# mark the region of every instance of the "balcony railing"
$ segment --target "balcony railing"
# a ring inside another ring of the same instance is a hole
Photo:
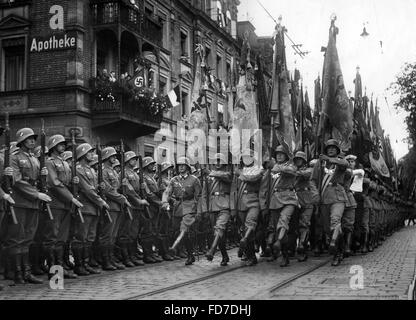
[[[94,25],[107,25],[122,24],[160,47],[162,45],[163,33],[163,27],[158,18],[154,16],[149,16],[135,7],[127,4],[122,0],[115,0],[111,1],[105,0],[100,1],[98,0],[93,0],[92,3],[93,21]]]

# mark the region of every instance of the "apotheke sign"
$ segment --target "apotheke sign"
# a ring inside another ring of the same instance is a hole
[[[35,37],[31,38],[30,52],[43,52],[47,51],[60,50],[71,49],[76,48],[77,44],[77,39],[75,31],[71,34],[63,32],[45,37]],[[64,30],[64,10],[62,6],[54,5],[50,8],[49,12],[52,16],[49,21],[50,29],[54,31],[59,30]]]

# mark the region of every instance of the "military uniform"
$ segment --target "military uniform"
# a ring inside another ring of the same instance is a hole
[[[85,160],[80,162],[76,167],[76,172],[79,179],[79,200],[83,205],[81,212],[84,218],[84,223],[81,223],[80,219],[74,219],[73,227],[74,233],[72,241],[72,250],[74,255],[75,265],[75,273],[79,275],[88,275],[90,272],[86,270],[89,269],[89,261],[91,254],[91,247],[96,239],[99,219],[101,210],[107,203],[97,194],[98,184],[98,178],[96,173]],[[91,146],[87,144],[82,144],[77,147],[77,159],[81,160],[88,152],[92,150]],[[109,258],[109,247],[102,247],[101,250],[103,262],[103,270]]]
[[[355,211],[357,207],[357,203],[354,197],[353,193],[350,189],[353,177],[353,171],[350,169],[346,169],[344,176],[344,187],[347,197],[347,202],[345,203],[345,207],[341,222],[342,230],[343,231],[345,244],[344,251],[345,256],[348,257],[351,253],[351,244],[352,234],[354,230],[355,215]]]
[[[230,198],[232,178],[231,173],[227,172],[225,166],[227,165],[225,157],[221,154],[215,154],[215,160],[220,160],[221,169],[211,171],[207,180],[207,187],[203,188],[202,195],[203,200],[209,197],[208,202],[209,207],[207,207],[207,202],[203,201],[203,212],[208,213],[210,222],[210,230],[214,231],[213,241],[211,247],[206,256],[209,261],[213,259],[217,245],[218,245],[223,258],[221,264],[223,266],[227,265],[229,259],[226,248],[226,239],[225,234],[228,222],[230,218]]]
[[[175,216],[181,216],[180,229],[181,233],[171,249],[175,249],[182,239],[185,238],[185,246],[188,256],[187,265],[192,264],[195,260],[193,253],[193,244],[191,231],[196,232],[192,229],[195,222],[198,202],[201,195],[201,190],[202,188],[199,180],[194,176],[189,173],[190,170],[189,159],[179,159],[177,163],[179,165],[186,165],[188,168],[188,172],[174,177],[169,184],[163,195],[163,202],[166,206],[172,198],[173,202],[173,211]]]

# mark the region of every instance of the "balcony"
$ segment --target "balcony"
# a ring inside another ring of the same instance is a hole
[[[124,26],[125,28],[134,32],[145,39],[159,46],[162,46],[163,32],[163,27],[159,20],[159,18],[155,16],[150,16],[139,9],[141,5],[135,7],[131,5],[125,0],[115,0],[111,1],[107,0],[91,0],[92,7],[93,25],[97,27],[106,27],[111,28],[120,25]]]

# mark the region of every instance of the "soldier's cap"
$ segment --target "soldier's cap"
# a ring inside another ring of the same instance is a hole
[[[50,151],[59,144],[62,143],[66,143],[65,137],[61,135],[57,134],[59,135],[54,135],[49,138],[47,142],[47,146],[49,150]]]
[[[144,168],[145,168],[150,165],[153,164],[157,163],[156,162],[152,157],[145,157],[144,159],[143,157],[142,166]]]
[[[190,164],[190,160],[186,157],[180,157],[177,161],[177,165],[186,165],[190,171],[192,169]]]
[[[117,158],[113,164],[112,163],[112,168],[114,168],[121,165],[119,160]]]
[[[220,160],[220,164],[225,165],[227,164],[227,161],[225,155],[221,153],[217,153],[210,159],[216,161]]]
[[[338,152],[339,155],[341,152],[340,146],[338,141],[334,139],[329,139],[325,144],[325,152],[327,152],[327,148],[331,146],[333,146],[337,148]]]
[[[293,159],[295,161],[297,159],[301,159],[305,161],[307,164],[307,157],[305,152],[300,151],[296,152],[296,153]]]
[[[36,146],[33,152],[35,156],[36,157],[40,157],[41,153],[40,155],[41,151],[41,146],[37,146],[37,148]],[[47,146],[45,146],[44,153],[47,154],[48,154],[49,150]]]
[[[78,160],[82,158],[84,156],[89,152],[95,149],[91,146],[91,145],[87,143],[82,143],[84,144],[80,144],[76,149],[76,157]]]
[[[286,157],[289,157],[289,155],[287,151],[284,147],[285,146],[280,145],[276,147],[275,152],[276,153],[281,153],[286,155]]]
[[[124,158],[125,163],[131,160],[132,159],[136,159],[137,161],[138,157],[135,153],[136,152],[130,151],[129,151],[125,153]]]
[[[345,160],[350,161],[350,160],[354,161],[357,160],[357,156],[350,154],[351,155],[347,155],[345,158]]]
[[[16,134],[17,143],[17,147],[18,145],[20,148],[21,143],[25,141],[27,139],[31,137],[32,137],[36,140],[38,136],[38,135],[34,133],[34,131],[30,128],[23,128],[19,130],[18,130]]]
[[[72,151],[66,151],[62,153],[62,158],[64,161],[68,161],[69,159],[73,158],[73,156]]]
[[[98,164],[98,155],[94,154],[92,160],[89,165],[92,166],[94,166]]]
[[[174,165],[171,163],[167,162],[163,162],[161,165],[161,172],[163,172],[171,168],[174,168]]]
[[[117,154],[116,150],[112,147],[106,147],[101,151],[101,155],[102,161],[104,161],[108,159],[112,156],[115,156]]]

